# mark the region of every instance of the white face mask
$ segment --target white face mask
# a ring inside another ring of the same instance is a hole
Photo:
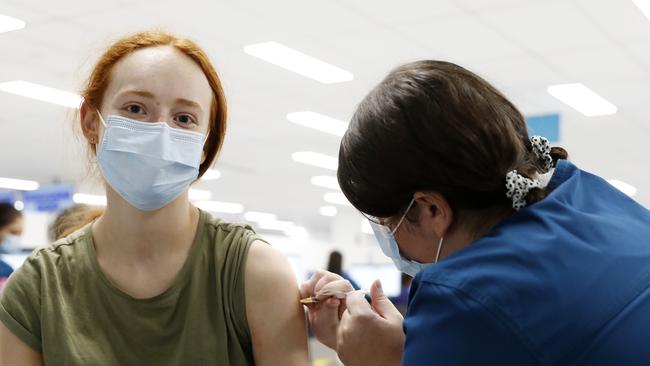
[[[383,253],[390,258],[391,258],[397,268],[401,271],[412,277],[414,277],[426,264],[421,263],[406,258],[401,255],[398,244],[394,235],[405,219],[406,215],[410,210],[415,201],[414,198],[411,202],[395,228],[391,231],[387,226],[369,220],[371,226],[374,232],[376,238]],[[434,263],[438,262],[444,238],[441,238],[439,242],[436,257]]]
[[[21,251],[21,240],[20,236],[11,234],[7,234],[0,243],[0,253],[9,254],[17,253]]]
[[[143,122],[115,115],[109,115],[106,123],[98,112],[101,121],[106,128],[97,154],[97,160],[103,176],[114,190],[123,198],[133,206],[144,211],[156,210],[166,205],[177,197],[197,178],[204,144],[206,136],[201,133],[172,128],[165,122]]]

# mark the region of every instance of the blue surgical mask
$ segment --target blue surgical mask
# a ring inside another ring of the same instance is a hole
[[[404,221],[407,214],[415,201],[414,198],[394,229],[392,231],[385,225],[378,223],[371,219],[368,220],[374,232],[376,238],[383,253],[390,258],[391,258],[397,269],[414,278],[416,275],[426,264],[421,263],[406,258],[401,255],[398,244],[395,238],[395,233]],[[441,238],[439,242],[436,257],[434,263],[438,262],[444,238]]]
[[[11,234],[7,234],[0,242],[0,253],[5,254],[12,254],[21,252],[21,247],[20,243],[21,241],[20,236]]]
[[[108,184],[124,199],[133,206],[144,211],[152,211],[163,207],[175,199],[197,178],[205,139],[205,134],[172,128],[165,122],[143,122],[119,116],[109,115],[106,122],[98,112],[101,121],[106,128],[97,153],[97,160],[101,171]]]

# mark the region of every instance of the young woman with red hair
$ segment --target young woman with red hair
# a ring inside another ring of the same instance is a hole
[[[304,314],[298,303],[299,293],[287,260],[246,226],[224,222],[191,205],[187,197],[190,184],[201,177],[215,159],[223,141],[226,127],[226,104],[219,77],[204,52],[193,41],[158,32],[147,32],[120,39],[105,52],[95,67],[82,94],[84,100],[80,110],[80,125],[106,184],[107,205],[104,213],[94,222],[47,247],[34,252],[8,282],[0,302],[0,365],[305,365],[308,361]]]

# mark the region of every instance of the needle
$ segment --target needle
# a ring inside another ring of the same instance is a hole
[[[318,293],[317,295],[301,299],[300,302],[302,304],[311,304],[320,302],[326,299],[318,297],[327,297],[327,298],[331,297],[339,299],[343,299],[347,297],[347,295],[353,292],[361,292],[365,294],[365,295],[369,295],[371,293],[368,291],[357,290],[349,291],[340,291],[328,290]]]

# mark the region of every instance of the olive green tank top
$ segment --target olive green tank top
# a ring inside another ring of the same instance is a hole
[[[245,309],[244,272],[247,253],[252,242],[261,239],[247,226],[222,222],[201,210],[196,237],[185,263],[169,288],[161,294],[148,299],[136,299],[113,286],[100,270],[96,257],[90,225],[47,247],[35,250],[22,266],[11,276],[4,289],[0,301],[0,320],[23,342],[42,354],[45,365],[170,365],[254,365],[251,342]]]

